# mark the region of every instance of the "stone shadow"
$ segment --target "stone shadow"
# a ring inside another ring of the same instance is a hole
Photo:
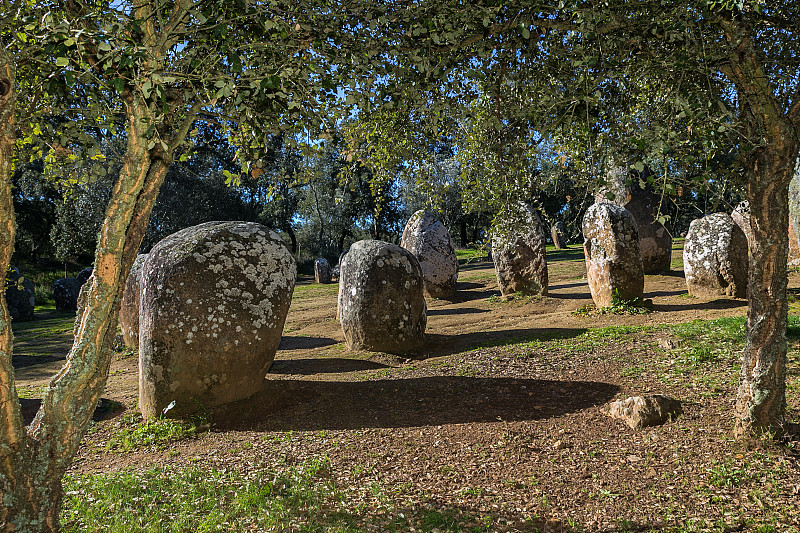
[[[339,373],[380,369],[392,367],[389,365],[369,360],[321,357],[319,358],[287,359],[275,360],[269,370],[269,374],[308,375],[327,373]]]
[[[687,294],[687,290],[683,289],[682,290],[672,291],[662,291],[644,292],[644,298],[667,297],[675,296],[679,296],[683,294]]]
[[[703,310],[718,309],[716,310],[730,309],[747,306],[747,300],[725,299],[711,300],[713,301],[683,304],[654,304],[653,309],[656,311],[683,311],[696,309],[697,310]]]
[[[470,308],[439,308],[435,309],[427,309],[427,316],[448,315],[469,314],[486,313],[491,311],[486,309]]]
[[[278,350],[310,349],[328,346],[339,343],[336,340],[325,337],[312,337],[290,336],[283,335]]]
[[[453,335],[435,334],[427,334],[428,343],[416,353],[415,357],[421,359],[436,356],[447,355],[461,352],[468,349],[478,349],[484,347],[504,346],[529,341],[545,341],[574,338],[586,332],[586,328],[525,328],[504,330],[473,332]]]
[[[560,416],[606,403],[618,392],[619,386],[602,382],[448,376],[433,376],[402,379],[385,379],[360,382],[314,381],[276,379],[268,381],[263,391],[245,400],[218,409],[213,416],[215,429],[223,430],[253,430],[270,431],[340,429],[393,428],[450,424],[534,420]]]
[[[98,403],[92,418],[93,421],[100,421],[109,419],[114,417],[125,409],[124,405],[119,402],[105,398],[101,398]],[[20,398],[20,407],[24,425],[28,426],[33,420],[41,405],[42,400],[35,398]]]

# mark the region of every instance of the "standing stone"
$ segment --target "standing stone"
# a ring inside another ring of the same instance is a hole
[[[415,256],[407,250],[396,245],[376,240],[364,240],[353,244],[341,264],[338,308],[346,343],[351,350],[363,350],[393,353],[406,353],[419,347],[425,340],[426,314],[426,304],[424,299],[422,270]]]
[[[332,276],[330,264],[326,259],[322,258],[316,258],[314,264],[315,282],[322,284],[327,284],[331,283],[331,276]]]
[[[642,257],[643,273],[648,274],[653,274],[670,271],[672,252],[672,237],[668,230],[655,218],[660,200],[659,196],[655,194],[650,190],[639,185],[638,176],[631,184],[627,184],[629,172],[625,167],[613,167],[607,174],[607,186],[595,196],[598,203],[610,202],[625,208],[631,213],[635,221],[639,235],[639,246]]]
[[[123,340],[123,344],[128,347],[138,349],[139,329],[139,307],[141,292],[141,273],[144,262],[147,258],[147,254],[139,254],[133,264],[125,285],[119,315],[119,322]]]
[[[748,247],[746,235],[727,213],[716,213],[692,221],[685,241],[683,255],[685,277],[689,294],[706,298],[725,296],[740,298],[746,298],[748,263]]]
[[[60,312],[76,312],[78,300],[81,288],[88,280],[92,276],[93,268],[84,268],[77,274],[75,278],[60,278],[54,282],[52,289],[56,310]]]
[[[800,265],[800,169],[800,156],[796,162],[794,174],[789,186],[788,196],[789,202],[789,245],[788,266],[796,266]]]
[[[594,303],[599,308],[611,306],[616,298],[622,301],[634,301],[643,297],[644,279],[637,227],[632,215],[629,211],[617,205],[609,203],[596,203],[587,210],[582,225],[588,282]]]
[[[730,215],[733,220],[745,234],[749,246],[754,241],[754,237],[750,222],[750,210],[749,203],[747,200],[740,202]],[[791,246],[792,224],[790,216],[789,233],[790,231],[790,248]],[[795,243],[795,249],[797,246],[796,241]]]
[[[559,221],[552,225],[551,230],[551,237],[553,241],[554,247],[557,249],[567,249],[566,232],[563,222]]]
[[[499,226],[498,233],[493,236],[491,243],[493,260],[498,283],[503,297],[517,292],[528,295],[547,295],[548,277],[546,254],[546,239],[539,216],[530,206],[520,203],[515,214],[516,218],[507,220]]]
[[[9,269],[6,275],[5,282],[5,294],[7,307],[12,320],[32,320],[34,317],[35,299],[35,288],[33,283],[21,276],[19,269],[15,267]]]
[[[294,258],[277,234],[255,222],[210,222],[184,229],[163,239],[150,252],[142,267],[139,323],[140,409],[146,419],[158,416],[174,401],[174,405],[167,416],[179,416],[246,398],[262,389],[280,341],[296,278],[296,266]]]
[[[81,286],[88,281],[91,276],[93,272],[93,268],[88,267],[83,269],[76,275],[76,279],[79,285]]]
[[[419,261],[423,276],[425,292],[432,298],[450,298],[455,294],[459,268],[454,246],[449,230],[432,214],[421,210],[414,213],[407,222],[402,235],[400,246],[411,252]]]
[[[76,278],[69,277],[67,278],[59,278],[53,283],[52,290],[57,312],[75,312],[77,309],[77,301],[81,286],[78,282]]]

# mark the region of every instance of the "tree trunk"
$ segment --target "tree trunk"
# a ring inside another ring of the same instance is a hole
[[[3,442],[11,452],[1,456],[0,487],[2,498],[0,505],[0,531],[58,531],[61,496],[61,480],[71,462],[84,435],[106,383],[111,357],[110,342],[115,334],[123,286],[144,237],[149,217],[171,161],[170,154],[160,144],[147,148],[154,132],[174,130],[174,137],[185,136],[192,122],[187,120],[177,128],[169,119],[153,129],[154,117],[147,105],[128,92],[125,99],[128,119],[128,144],[123,166],[112,193],[98,240],[93,276],[81,296],[83,308],[76,320],[76,335],[65,365],[53,379],[44,395],[41,407],[25,436],[18,438],[13,422],[4,424]],[[12,389],[4,398],[6,421],[18,419],[19,403],[13,388],[13,376],[3,368],[3,384],[11,384]],[[13,228],[13,214],[9,210],[11,205],[9,172],[3,174],[3,188],[0,192],[0,214],[7,226]],[[13,240],[3,231],[0,251],[7,266]],[[3,303],[3,321],[7,322],[7,312]],[[6,359],[10,366],[10,350]]]
[[[746,343],[742,353],[742,364],[736,404],[735,435],[740,438],[768,434],[779,436],[785,431],[785,383],[787,350],[786,331],[788,315],[787,289],[788,227],[788,190],[800,144],[800,101],[788,109],[778,101],[768,73],[753,46],[752,36],[754,31],[743,18],[724,17],[720,21],[731,51],[723,71],[736,87],[739,103],[739,116],[744,122],[749,139],[741,142],[750,144],[741,156],[748,171],[747,195],[751,210],[750,223],[754,238],[750,246]]]
[[[768,433],[777,436],[785,432],[785,386],[787,347],[786,332],[788,312],[787,292],[788,224],[788,186],[793,174],[799,144],[787,135],[785,139],[768,142],[754,158],[753,174],[748,181],[748,196],[751,212],[750,225],[755,237],[751,247],[748,289],[748,306],[746,342],[742,355],[742,365],[736,405],[737,418],[735,432],[738,437]]]
[[[462,219],[460,223],[460,241],[462,249],[468,247],[468,238],[467,225],[467,221]]]
[[[286,224],[285,230],[289,236],[290,240],[291,253],[296,256],[298,249],[298,244],[296,235],[291,225],[292,224]]]

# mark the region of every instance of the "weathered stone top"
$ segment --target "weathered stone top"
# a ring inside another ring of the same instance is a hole
[[[166,291],[165,297],[172,297],[187,291],[170,283],[162,269],[163,264],[177,265],[193,262],[195,266],[186,270],[201,271],[220,275],[216,278],[196,280],[197,284],[207,284],[212,291],[206,293],[203,302],[186,299],[185,305],[208,306],[208,323],[224,319],[237,307],[247,310],[253,319],[252,326],[256,331],[264,326],[271,327],[277,318],[273,311],[273,295],[290,291],[296,281],[296,262],[281,239],[276,233],[257,223],[237,222],[209,222],[181,230],[160,241],[150,252],[143,268],[143,275],[150,281],[143,289],[150,287]],[[229,279],[241,279],[241,286],[231,284]],[[191,336],[187,336],[187,343],[191,341]],[[214,301],[208,300],[214,294]]]

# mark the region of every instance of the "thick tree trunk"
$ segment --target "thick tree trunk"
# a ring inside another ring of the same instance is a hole
[[[129,95],[126,101],[128,109],[128,146],[122,169],[113,190],[98,241],[93,273],[86,297],[86,305],[77,320],[75,340],[64,367],[53,379],[44,396],[41,407],[24,438],[11,454],[4,456],[1,485],[3,499],[0,503],[0,531],[59,531],[58,515],[61,499],[61,480],[73,458],[81,441],[105,386],[111,359],[110,342],[114,337],[123,286],[144,237],[149,217],[170,163],[170,154],[159,145],[148,147],[152,132],[153,116],[145,103]],[[192,120],[186,120],[175,132],[176,136],[185,135]],[[0,195],[0,212],[11,201]],[[4,435],[4,443],[11,442],[8,435]],[[14,382],[4,376],[4,384]],[[168,122],[162,126],[167,130],[172,124]]]
[[[466,220],[461,220],[460,225],[460,241],[462,249],[468,247],[468,239],[467,224]]]
[[[784,102],[778,102],[770,77],[753,45],[754,30],[744,18],[722,16],[719,20],[730,48],[729,60],[722,67],[724,72],[736,86],[740,118],[745,125],[749,144],[741,155],[748,172],[747,195],[751,210],[750,223],[754,238],[750,246],[747,329],[736,406],[735,434],[740,438],[769,434],[777,436],[785,432],[785,383],[787,350],[786,331],[788,315],[787,289],[788,225],[788,190],[800,144],[800,102],[796,102],[787,110]]]
[[[767,433],[780,436],[785,430],[785,384],[787,347],[786,332],[788,312],[787,290],[788,224],[788,185],[793,175],[798,143],[787,136],[760,149],[756,157],[752,175],[748,182],[748,198],[751,209],[751,227],[755,238],[750,248],[751,252],[748,289],[748,311],[746,344],[742,354],[742,365],[736,407],[737,415],[735,433],[740,437]]]

